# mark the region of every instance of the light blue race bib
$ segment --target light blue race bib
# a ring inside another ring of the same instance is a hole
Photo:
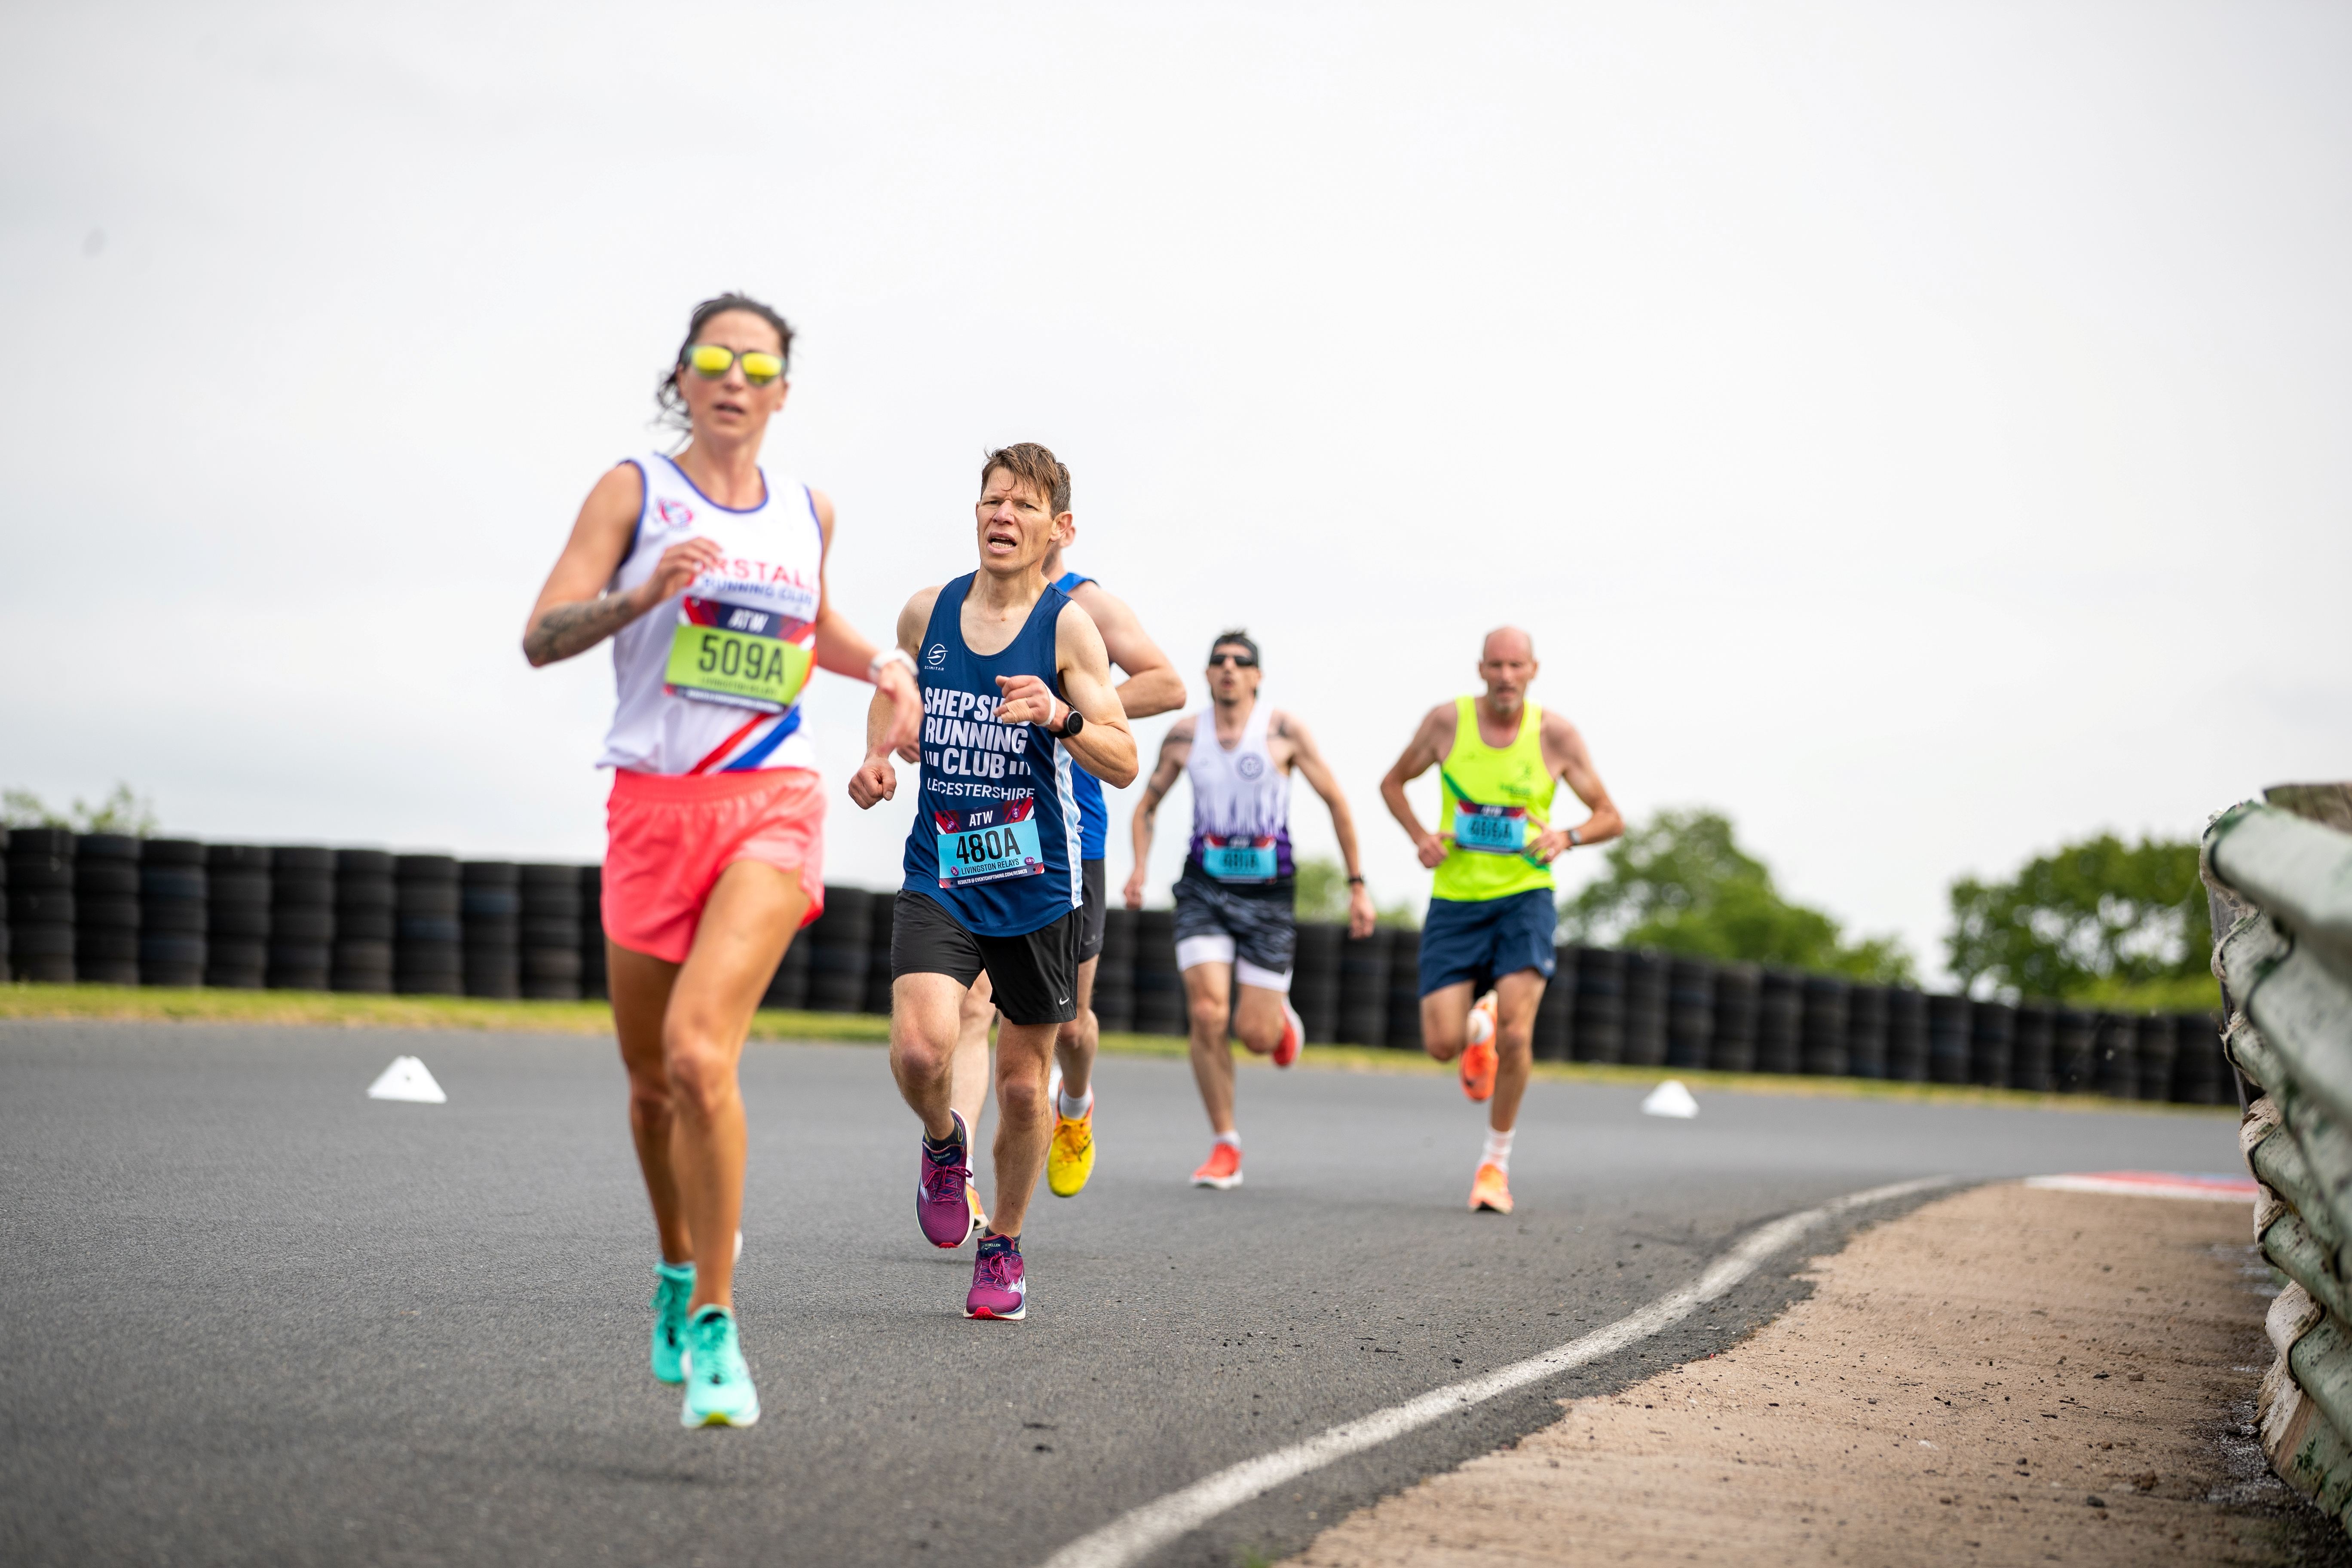
[[[1234,838],[1221,840],[1213,837],[1206,837],[1202,852],[1202,865],[1211,877],[1221,881],[1272,881],[1277,875],[1276,853],[1273,838]]]
[[[1528,813],[1525,807],[1491,805],[1457,801],[1454,823],[1454,838],[1465,850],[1500,854],[1519,854],[1528,845]]]
[[[973,885],[1014,877],[1044,874],[1045,867],[1032,798],[1023,797],[1000,807],[967,813],[941,814],[938,844],[939,883],[942,889]]]

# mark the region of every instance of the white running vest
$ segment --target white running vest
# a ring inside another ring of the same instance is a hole
[[[607,586],[625,593],[648,579],[666,549],[694,537],[709,538],[723,551],[721,564],[620,631],[612,641],[618,700],[599,765],[667,775],[814,766],[814,750],[801,727],[799,689],[813,672],[814,623],[820,608],[823,540],[810,493],[801,482],[761,473],[765,494],[760,506],[738,511],[709,500],[669,457],[656,454],[629,460],[643,475],[645,496],[633,544]]]
[[[1185,773],[1192,791],[1193,830],[1187,857],[1217,880],[1234,882],[1265,882],[1294,874],[1288,832],[1289,775],[1276,766],[1265,742],[1271,707],[1261,701],[1255,706],[1238,742],[1230,752],[1218,742],[1213,703],[1199,712]]]

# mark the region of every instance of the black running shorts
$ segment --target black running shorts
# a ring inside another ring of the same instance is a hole
[[[1083,900],[1077,961],[1081,963],[1098,958],[1103,949],[1107,920],[1106,867],[1104,859],[1081,860]]]
[[[1067,1023],[1076,1018],[1076,973],[1083,912],[1075,909],[1043,929],[1019,936],[995,937],[972,932],[959,923],[942,905],[919,892],[901,891],[894,902],[891,944],[892,980],[909,973],[942,973],[969,988],[983,971],[991,977],[995,1005],[1005,1020],[1024,1026]]]
[[[1295,884],[1288,879],[1265,884],[1221,884],[1189,862],[1173,889],[1174,925],[1180,969],[1197,962],[1221,962],[1235,965],[1235,977],[1241,984],[1287,992],[1296,942]]]

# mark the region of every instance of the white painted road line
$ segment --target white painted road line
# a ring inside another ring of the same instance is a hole
[[[1517,1389],[1603,1358],[1670,1327],[1750,1278],[1768,1259],[1833,1217],[1859,1207],[1949,1185],[1956,1178],[1937,1175],[1863,1191],[1764,1225],[1744,1237],[1690,1286],[1658,1299],[1621,1320],[1549,1352],[1326,1430],[1304,1441],[1229,1468],[1137,1510],[1060,1549],[1042,1568],[1124,1568],[1223,1513],[1297,1477]]]

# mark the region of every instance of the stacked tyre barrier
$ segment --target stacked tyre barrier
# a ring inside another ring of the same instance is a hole
[[[873,893],[868,914],[868,963],[859,1011],[887,1016],[891,1011],[892,979],[891,951],[896,898],[896,890]]]
[[[205,846],[191,840],[151,839],[143,843],[139,879],[141,914],[138,973],[139,984],[153,986],[194,986],[202,984],[207,960],[208,892]]]
[[[463,994],[465,980],[458,861],[450,857],[431,855],[397,856],[394,862],[395,940],[394,989],[403,994]]]
[[[1146,1035],[1180,1036],[1187,1033],[1184,997],[1174,953],[1174,921],[1172,910],[1144,910],[1137,912],[1132,982],[1134,1031]],[[1384,992],[1380,998],[1383,1009],[1387,1002]]]
[[[1764,1073],[1794,1074],[1802,1068],[1803,976],[1780,970],[1766,967],[1759,972],[1754,1070]]]
[[[72,832],[48,828],[19,828],[10,834],[6,855],[11,974],[19,981],[70,984],[76,980],[74,867],[76,841]]]
[[[843,887],[828,887],[823,913],[801,935],[810,945],[810,972],[805,1005],[811,1010],[824,1012],[857,1012],[864,1008],[870,959],[873,894],[864,889]]]
[[[1396,928],[1375,932],[1375,936],[1388,938],[1386,1044],[1389,1047],[1413,1050],[1421,1048],[1419,932],[1413,929]]]
[[[1343,928],[1333,924],[1308,921],[1297,927],[1290,1000],[1304,1026],[1304,1040],[1309,1044],[1330,1044],[1338,1039]]]
[[[1808,975],[1802,980],[1800,1058],[1804,1073],[1816,1076],[1844,1076],[1848,1070],[1847,1025],[1849,984],[1843,979],[1829,975]]]
[[[582,996],[588,999],[603,999],[608,995],[606,952],[602,917],[602,865],[590,865],[578,868],[578,889],[581,931],[580,959]],[[793,946],[803,949],[801,962],[804,971],[806,957],[803,943],[796,940]],[[797,999],[792,1005],[801,1005]]]
[[[0,840],[0,961],[13,979],[563,1000],[608,994],[601,867],[479,861],[362,849],[218,845],[25,827]],[[2215,1022],[2205,1016],[2131,1016],[2031,1002],[2011,1005],[1669,953],[1561,944],[1534,1025],[1537,1059],[1687,1070],[1832,1075],[2214,1105],[2234,1098]],[[1420,1050],[1419,931],[1385,927],[1355,940],[1338,923],[1301,922],[1290,994],[1310,1042]],[[762,996],[769,1008],[887,1015],[896,891],[831,886],[821,915],[795,936]],[[1175,963],[1172,910],[1108,910],[1093,1006],[1105,1031],[1180,1037],[1189,1031],[1182,982]]]
[[[1337,1037],[1339,1042],[1378,1047],[1387,1044],[1388,959],[1391,951],[1389,932],[1377,929],[1365,938],[1342,937]]]
[[[346,848],[334,853],[334,925],[329,985],[334,991],[386,994],[394,989],[394,942],[396,932],[394,861],[387,852]]]
[[[1623,1008],[1622,1061],[1628,1065],[1654,1067],[1664,1065],[1667,1049],[1667,1016],[1670,962],[1664,953],[1633,950],[1624,954],[1622,1005]]]
[[[271,850],[260,846],[216,844],[206,846],[207,933],[205,985],[216,988],[261,989],[267,981],[271,918]]]
[[[581,879],[579,868],[566,864],[527,864],[520,867],[520,988],[523,998],[541,1000],[578,1000],[582,995]]]
[[[75,934],[74,961],[77,979],[96,984],[137,984],[141,920],[139,879],[142,842],[128,835],[82,834],[77,840],[74,876]]]
[[[798,1011],[809,1008],[812,945],[806,927],[792,940],[772,979],[762,1003],[765,1007]],[[587,994],[600,996],[605,994],[603,966],[600,961],[597,973],[598,991]],[[601,931],[597,937],[599,959],[603,956]]]
[[[1136,913],[1122,907],[1107,910],[1102,950],[1097,963],[1092,1005],[1101,1029],[1116,1032],[1133,1032],[1135,1005],[1134,975],[1136,952]]]
[[[1624,1053],[1624,1018],[1623,997],[1626,954],[1615,950],[1580,947],[1577,951],[1575,1006],[1573,1012],[1571,1059],[1605,1064],[1622,1062]]]
[[[2218,932],[2212,963],[2229,1010],[2224,1044],[2248,1099],[2240,1140],[2258,1187],[2253,1229],[2263,1253],[2290,1281],[2268,1311],[2266,1326],[2278,1355],[2263,1382],[2257,1404],[2260,1440],[2278,1475],[2348,1530],[2352,1530],[2352,786],[2277,788],[2221,815],[2206,831],[2201,858]]]
[[[520,995],[521,867],[512,862],[460,862],[459,873],[463,989],[467,996],[511,1000]]]
[[[329,989],[333,963],[336,908],[336,856],[331,849],[310,847],[278,847],[270,850],[270,921],[266,982],[270,989],[317,991]]]

